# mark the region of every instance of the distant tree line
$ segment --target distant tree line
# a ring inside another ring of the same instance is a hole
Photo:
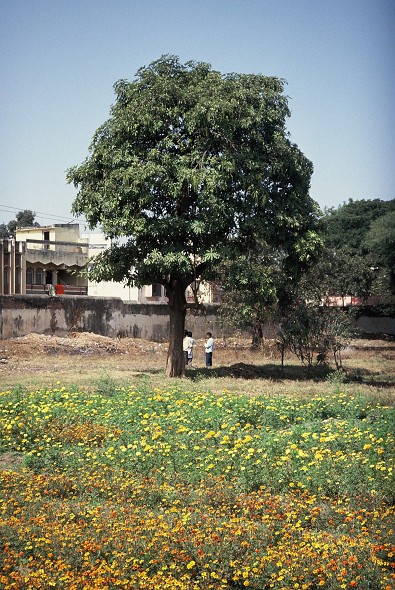
[[[16,229],[22,227],[40,227],[39,223],[35,221],[36,214],[30,210],[27,209],[20,211],[16,214],[15,219],[11,220],[8,224],[2,223],[0,225],[0,239],[6,239],[15,238]]]
[[[373,295],[385,296],[395,294],[395,200],[385,201],[379,199],[354,201],[350,200],[336,209],[332,208],[324,211],[321,222],[322,226],[321,234],[324,242],[324,249],[319,261],[314,265],[306,276],[303,285],[304,289],[310,288],[310,295],[321,297],[323,293],[340,296],[352,295],[363,298]]]

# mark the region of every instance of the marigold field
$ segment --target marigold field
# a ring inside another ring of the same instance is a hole
[[[116,387],[103,392],[58,386],[45,389],[17,389],[0,392],[1,470],[0,512],[1,542],[0,588],[7,590],[37,589],[100,590],[120,588],[146,590],[163,589],[185,590],[210,589],[313,589],[336,590],[348,588],[392,590],[394,586],[394,409],[357,396],[338,393],[301,398],[240,395],[225,390],[221,394],[178,387],[163,389]]]

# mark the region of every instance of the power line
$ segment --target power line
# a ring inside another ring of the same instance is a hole
[[[36,211],[32,211],[35,215],[39,215],[41,216],[57,218],[66,220],[70,220],[72,218],[70,217],[56,215],[54,215],[47,213]],[[7,211],[12,213],[14,211],[18,212],[27,210],[21,207],[14,207],[7,205],[0,204],[0,208],[5,208],[0,210],[10,210],[12,211]]]
[[[66,221],[69,223],[80,218],[75,218],[56,215],[37,211],[33,211],[35,216],[44,219],[52,219],[62,221]],[[0,211],[11,213],[27,210],[21,207],[16,207],[5,205],[0,204]],[[82,221],[86,221],[83,218]]]
[[[59,218],[55,216],[35,215],[35,218],[39,219],[43,220],[42,219],[46,220],[46,219],[61,223],[70,223],[75,220],[74,219],[66,218]],[[10,211],[6,210],[0,208],[0,211],[3,211],[7,213],[11,213]],[[82,221],[80,222],[84,223],[86,222]]]

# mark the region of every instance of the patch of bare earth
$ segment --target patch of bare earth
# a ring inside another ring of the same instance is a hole
[[[22,453],[12,452],[6,452],[0,455],[0,470],[18,471],[22,466],[24,456]]]
[[[75,332],[63,337],[38,334],[33,333],[22,337],[5,340],[0,343],[0,384],[9,382],[11,377],[14,383],[18,381],[17,377],[23,378],[29,375],[41,375],[46,378],[52,374],[54,378],[59,374],[68,373],[71,377],[89,373],[93,371],[106,372],[117,367],[134,370],[143,370],[148,366],[158,366],[166,360],[167,346],[147,341],[134,339],[113,339],[96,334]]]
[[[56,362],[58,358],[64,357],[65,362],[74,363],[72,359],[67,361],[67,357],[88,357],[98,362],[98,358],[116,356],[120,359],[125,356],[127,361],[149,367],[163,367],[163,360],[166,360],[168,343],[157,343],[141,339],[121,338],[115,339],[91,333],[74,332],[64,337],[31,333],[25,336],[2,341],[0,345],[0,368],[20,361],[42,363]],[[218,364],[228,364],[229,360],[233,361],[251,359],[251,355],[256,356],[250,349],[250,344],[248,340],[229,339],[225,340],[217,339],[215,353]],[[204,351],[203,340],[197,340],[195,348],[195,360],[201,367],[204,362]],[[258,355],[262,357],[261,351]]]

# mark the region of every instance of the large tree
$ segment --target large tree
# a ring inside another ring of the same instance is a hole
[[[252,251],[261,240],[282,250],[295,263],[309,257],[316,244],[314,230],[316,206],[308,194],[313,166],[290,139],[285,126],[289,111],[282,79],[253,74],[221,74],[205,63],[188,62],[182,65],[176,56],[164,56],[148,66],[140,69],[132,82],[121,80],[114,85],[116,98],[108,119],[94,134],[89,156],[81,165],[69,169],[67,177],[79,191],[73,205],[74,214],[84,214],[91,228],[101,225],[113,246],[94,259],[90,275],[97,280],[123,280],[137,285],[163,283],[169,302],[170,326],[167,372],[169,376],[183,376],[182,341],[186,310],[185,288],[195,279],[210,278],[223,257],[236,259],[247,250]]]

